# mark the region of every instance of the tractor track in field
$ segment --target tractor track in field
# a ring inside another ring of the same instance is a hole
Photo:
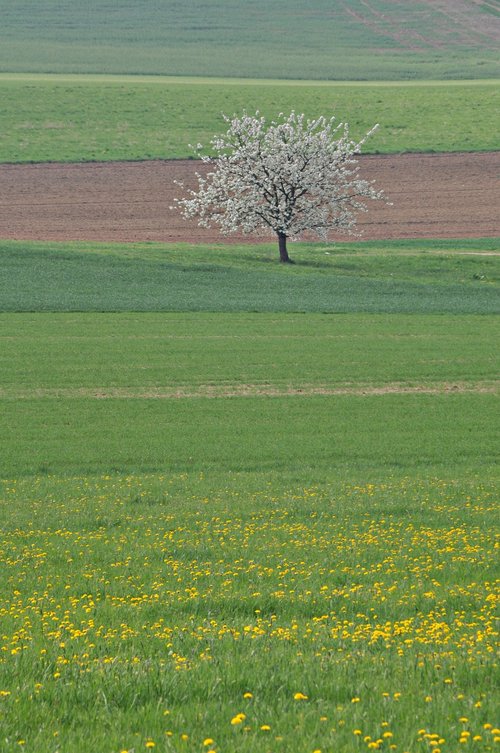
[[[376,396],[392,394],[427,394],[432,395],[466,393],[498,394],[499,381],[481,381],[477,382],[449,381],[414,384],[394,382],[377,385],[371,384],[287,384],[227,382],[190,385],[157,386],[146,389],[127,387],[21,388],[17,387],[0,389],[0,399],[121,399],[148,399],[161,400],[202,398],[277,397],[350,396]]]
[[[206,166],[194,160],[155,161],[142,162],[60,163],[0,165],[0,239],[63,241],[224,243],[253,242],[263,239],[243,235],[221,236],[217,229],[209,230],[198,228],[195,222],[183,219],[178,212],[169,208],[182,193],[175,181],[181,181],[186,188],[196,187],[196,172],[206,172]],[[361,175],[383,189],[392,205],[374,202],[368,212],[360,215],[358,226],[364,240],[423,238],[463,238],[495,237],[500,235],[500,151],[477,153],[366,155],[360,157]],[[357,239],[352,236],[337,235],[337,240]]]

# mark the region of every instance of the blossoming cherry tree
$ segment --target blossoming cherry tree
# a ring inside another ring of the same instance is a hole
[[[253,117],[244,113],[242,117],[224,117],[228,127],[226,133],[213,138],[211,144],[214,157],[201,154],[202,145],[196,147],[202,161],[213,168],[204,178],[197,172],[198,188],[176,202],[185,218],[197,218],[200,227],[218,226],[224,235],[235,232],[268,234],[271,230],[278,238],[280,262],[290,263],[286,240],[300,237],[310,231],[326,241],[333,230],[354,233],[357,212],[367,210],[365,200],[379,200],[384,198],[383,192],[375,189],[373,183],[359,178],[359,166],[355,157],[367,139],[377,127],[372,128],[360,142],[350,140],[348,123],[335,124],[335,118],[306,120],[304,115],[292,112],[286,118],[283,114],[268,124],[258,111]]]

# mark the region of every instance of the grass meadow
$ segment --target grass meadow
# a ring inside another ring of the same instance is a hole
[[[500,743],[496,698],[498,477],[498,239],[294,245],[294,267],[279,266],[274,244],[239,246],[0,242],[0,750],[39,753],[161,753],[355,753],[373,750],[401,753],[485,753]],[[419,49],[400,27],[415,11],[415,3],[356,2],[332,15],[329,3],[318,3],[315,15],[302,0],[288,1],[286,17],[277,2],[121,3],[118,15],[110,3],[77,6],[68,1],[1,3],[0,163],[191,157],[190,143],[206,143],[222,126],[221,113],[259,110],[269,118],[292,109],[348,120],[355,138],[380,121],[367,152],[497,150],[498,62],[486,28],[428,6],[413,18]],[[476,3],[474,21],[498,21],[492,3]],[[371,79],[354,84],[306,79]],[[80,74],[170,74],[166,77]]]
[[[216,475],[195,472],[147,474],[14,477],[2,483],[2,508],[8,513],[2,529],[3,566],[1,695],[2,745],[5,751],[245,751],[422,751],[493,750],[500,734],[495,719],[495,631],[494,486],[479,463],[471,474],[399,473],[377,482],[369,471],[346,483],[325,462],[322,473],[235,473],[222,461]]]
[[[86,161],[192,157],[195,153],[189,144],[202,143],[208,147],[213,134],[226,129],[221,113],[261,112],[271,118],[294,109],[311,117],[334,115],[350,124],[353,138],[360,138],[377,122],[381,126],[362,151],[385,153],[427,151],[485,151],[498,149],[497,128],[500,99],[498,80],[469,82],[363,83],[213,81],[206,79],[149,79],[78,76],[10,76],[0,75],[0,162]]]
[[[275,262],[275,246],[206,247],[143,245],[2,243],[0,338],[0,720],[2,751],[135,753],[150,750],[172,753],[351,753],[374,750],[413,753],[493,750],[500,739],[496,701],[497,500],[498,396],[498,258],[494,240],[295,246],[296,265],[285,269]]]
[[[35,753],[355,753],[374,750],[401,753],[487,753],[500,743],[497,699],[498,501],[498,239],[295,245],[290,269],[277,265],[275,244],[246,246],[0,242],[0,751]],[[286,17],[276,0],[120,3],[119,15],[111,2],[77,7],[67,0],[0,1],[0,163],[192,157],[188,144],[205,143],[222,127],[221,112],[259,111],[271,117],[294,108],[311,116],[334,114],[350,123],[355,138],[380,121],[367,152],[495,150],[499,107],[497,54],[484,19],[497,24],[499,14],[490,2],[475,3],[474,16],[446,15],[429,3],[349,2],[351,13],[321,2],[313,15],[304,0],[288,0]],[[212,79],[73,75],[83,73],[201,75]],[[373,82],[334,83],[306,79],[369,79]]]
[[[419,79],[482,78],[499,76],[497,38],[494,33],[500,14],[496,3],[483,0],[454,9],[454,3],[437,4],[418,0],[394,2],[387,0],[350,0],[348,7],[341,3],[316,2],[313,9],[305,0],[287,0],[286,13],[280,0],[254,0],[249,4],[236,0],[192,0],[188,5],[169,0],[144,0],[139,4],[130,0],[121,0],[119,10],[112,2],[78,6],[70,0],[0,0],[0,71],[111,73],[330,79]]]

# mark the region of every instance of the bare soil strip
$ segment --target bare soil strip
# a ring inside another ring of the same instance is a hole
[[[159,399],[163,400],[193,398],[265,397],[275,397],[342,396],[346,395],[361,396],[374,396],[390,394],[419,394],[484,393],[495,394],[499,392],[500,381],[482,381],[473,383],[463,382],[441,382],[422,384],[389,383],[380,385],[367,384],[361,385],[342,385],[334,386],[325,384],[275,385],[267,383],[243,383],[201,384],[193,386],[161,386],[145,390],[124,387],[114,388],[85,387],[65,388],[0,388],[0,399],[130,399]]]
[[[204,231],[169,208],[181,191],[174,181],[183,181],[186,188],[197,186],[195,172],[206,173],[206,165],[191,160],[142,162],[62,164],[0,165],[0,238],[22,240],[132,242],[150,241],[202,243],[255,242],[255,237],[234,235],[224,238],[216,229]],[[368,212],[359,216],[359,227],[365,240],[419,238],[495,237],[500,235],[500,151],[491,153],[409,154],[360,157],[361,175],[385,191],[393,206],[374,202]],[[338,240],[350,240],[353,236],[338,236]]]

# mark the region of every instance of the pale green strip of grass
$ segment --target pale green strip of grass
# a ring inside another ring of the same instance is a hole
[[[6,72],[0,70],[0,82],[18,81],[29,82],[34,84],[43,82],[54,83],[62,82],[83,84],[87,83],[148,84],[184,84],[243,86],[257,86],[328,87],[417,87],[421,86],[432,87],[475,86],[473,85],[500,87],[500,78],[450,79],[382,80],[369,81],[301,79],[255,78],[248,78],[199,76],[136,75],[111,74],[65,73]]]

